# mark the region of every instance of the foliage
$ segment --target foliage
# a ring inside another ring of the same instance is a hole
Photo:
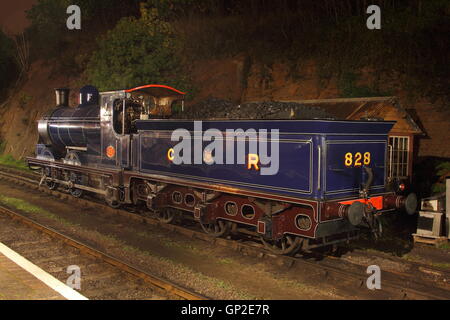
[[[400,89],[413,93],[434,98],[444,98],[450,96],[448,88],[450,84],[450,65],[448,61],[450,22],[449,16],[450,4],[449,0],[400,0],[396,1],[376,0],[369,3],[380,5],[382,12],[381,30],[369,30],[366,26],[368,2],[346,0],[262,1],[232,1],[213,1],[215,10],[207,10],[207,14],[199,13],[195,16],[186,15],[177,24],[180,30],[184,32],[187,39],[186,54],[199,59],[217,57],[231,57],[244,52],[251,57],[253,61],[268,64],[272,62],[283,62],[293,67],[300,61],[314,60],[318,62],[320,74],[339,76],[351,70],[359,70],[366,68],[376,74],[399,76]],[[367,88],[354,88],[350,95],[370,94],[376,85]],[[294,68],[290,73],[291,77],[302,71]]]
[[[372,97],[385,96],[390,94],[388,93],[380,92],[380,91],[372,87],[360,85],[357,84],[358,79],[358,75],[352,72],[345,72],[339,77],[338,84],[338,88],[341,93],[341,96],[346,98],[367,97]]]
[[[445,178],[449,176],[450,176],[450,161],[446,161],[448,162],[443,162],[439,164],[436,168],[438,170],[436,174],[439,178],[438,182],[435,183],[432,187],[432,191],[435,193],[441,193],[446,191],[446,185]]]
[[[77,0],[75,4],[81,8],[82,31],[67,30],[66,25],[66,20],[69,14],[66,13],[67,7],[75,3],[69,0],[38,0],[31,9],[27,11],[27,18],[31,21],[31,25],[27,31],[30,35],[32,42],[34,58],[53,58],[61,54],[64,49],[71,44],[81,45],[86,46],[86,43],[93,40],[93,36],[97,31],[97,27],[101,25],[109,26],[115,24],[117,20],[124,16],[136,13],[139,0],[121,1],[123,0]]]
[[[27,17],[31,23],[29,30],[32,34],[32,48],[39,51],[39,55],[43,55],[45,57],[51,57],[59,52],[58,47],[61,47],[61,43],[63,42],[63,35],[66,30],[66,21],[67,17],[66,13],[66,9],[70,4],[70,0],[39,0],[31,9],[27,11]]]
[[[6,144],[4,141],[0,141],[0,165],[10,167],[21,170],[26,171],[28,170],[28,167],[25,161],[15,159],[12,155],[8,154],[4,154],[5,150]]]
[[[24,92],[22,92],[19,96],[18,101],[19,105],[22,109],[26,109],[25,108],[29,102],[33,99],[32,96],[29,95]]]
[[[171,25],[160,17],[157,9],[141,6],[141,18],[128,17],[122,18],[114,29],[110,30],[100,41],[97,49],[93,54],[88,64],[87,73],[92,83],[101,90],[108,90],[128,88],[149,83],[161,83],[173,86],[182,90],[187,89],[187,80],[182,74],[180,60],[177,55],[180,49],[180,44]]]
[[[220,13],[220,8],[224,7],[221,1],[213,0],[147,0],[146,6],[153,8],[156,8],[161,16],[170,19],[178,19],[195,14],[207,15]]]
[[[450,250],[450,243],[448,242],[444,243],[440,243],[438,246],[438,248],[448,250]],[[448,268],[450,269],[450,264],[444,264],[447,265],[443,267]]]
[[[81,10],[82,21],[89,23],[90,20],[96,20],[106,18],[114,21],[115,18],[124,16],[134,13],[139,4],[139,0],[131,0],[127,1],[117,0],[78,0],[74,3],[69,0],[38,0],[31,9],[27,11],[27,18],[31,21],[32,26],[45,33],[52,32],[63,32],[66,26],[66,20],[68,16],[65,12],[70,5],[74,4],[78,5]]]
[[[0,165],[6,166],[14,168],[21,170],[28,170],[28,167],[24,160],[19,160],[15,159],[12,155],[7,154],[5,155],[0,155]]]
[[[17,71],[17,66],[16,61],[14,57],[14,45],[12,39],[8,38],[0,29],[0,92],[0,99],[4,97],[5,92],[13,81],[15,79]]]
[[[27,18],[30,19],[31,23],[39,29],[43,31],[49,31],[49,29],[53,29],[62,24],[65,25],[66,14],[66,8],[71,4],[71,0],[39,0],[31,9],[27,11]]]
[[[31,204],[21,199],[10,197],[5,196],[0,194],[0,203],[4,204],[8,206],[13,207],[21,211],[32,213],[41,213],[45,210],[37,206]]]
[[[146,2],[146,7],[156,9],[158,13],[158,20],[165,24],[168,20],[179,33],[170,42],[183,42],[183,56],[190,61],[194,59],[229,57],[244,53],[253,61],[267,66],[279,61],[291,66],[290,77],[301,77],[299,63],[312,59],[318,62],[318,71],[320,79],[339,76],[344,96],[375,95],[378,91],[376,83],[358,87],[346,72],[366,68],[375,74],[396,75],[402,89],[412,94],[445,99],[449,97],[450,67],[446,53],[449,49],[450,18],[449,20],[450,4],[448,0],[373,0],[370,4],[380,5],[382,12],[382,30],[367,30],[366,25],[368,2],[347,0],[302,0],[269,1],[265,0],[239,1],[221,0],[78,0],[77,4],[82,8],[82,32],[67,32],[65,26],[66,8],[70,0],[38,0],[37,4],[30,10],[29,15],[32,25],[34,45],[33,50],[36,56],[47,57],[58,54],[70,45],[83,49],[92,45],[96,35],[106,28],[89,28],[94,25],[107,27],[116,26],[113,31],[116,35],[109,34],[111,40],[116,39],[117,43],[101,44],[101,48],[117,50],[109,53],[128,61],[117,62],[128,81],[111,81],[112,87],[123,86],[116,83],[129,83],[138,77],[132,67],[144,65],[148,70],[136,73],[148,74],[151,69],[167,74],[167,69],[173,68],[171,59],[167,60],[169,64],[164,72],[158,67],[132,61],[142,53],[136,52],[151,49],[157,41],[139,40],[137,35],[144,34],[143,19],[135,19],[139,12],[139,2]],[[75,59],[76,54],[69,53],[60,59],[68,66],[79,65],[78,72],[85,67],[84,58]],[[119,30],[132,34],[135,41],[120,41],[118,34]],[[109,76],[106,72],[97,70],[90,64],[90,69],[98,80],[100,74]],[[124,51],[131,48],[131,55]],[[125,48],[118,48],[119,42]],[[139,43],[139,47],[132,42]]]

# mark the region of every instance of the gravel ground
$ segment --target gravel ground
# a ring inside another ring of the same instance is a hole
[[[276,264],[253,257],[246,257],[229,248],[221,248],[197,239],[192,239],[148,225],[131,222],[126,218],[101,212],[94,208],[81,208],[69,201],[56,199],[36,191],[24,190],[0,182],[0,193],[6,196],[24,199],[36,206],[44,208],[50,214],[34,213],[27,213],[27,215],[45,225],[65,233],[72,237],[128,262],[161,277],[168,279],[214,299],[342,299],[344,294],[330,285],[322,284],[317,287],[318,281],[310,281],[311,274],[291,274]]]
[[[70,197],[66,200],[59,200],[36,191],[27,191],[0,183],[0,194],[24,199],[47,210],[52,214],[29,214],[32,218],[90,244],[155,274],[173,281],[183,286],[191,288],[204,295],[217,299],[340,299],[344,298],[359,299],[377,299],[370,291],[366,294],[356,293],[351,284],[331,282],[323,277],[323,273],[296,267],[287,269],[268,260],[244,256],[231,249],[213,245],[197,239],[192,239],[176,233],[171,233],[156,226],[143,224],[131,221],[127,218],[103,212],[91,207],[81,207],[71,201]],[[369,258],[349,253],[335,262],[343,265],[347,261],[354,263],[347,267],[355,268],[355,263],[361,265],[380,264],[384,270],[403,271],[406,266],[400,262],[378,257]]]
[[[350,253],[342,257],[342,259],[350,262],[364,266],[375,265],[379,266],[383,270],[397,272],[401,272],[403,273],[409,271],[409,266],[405,264],[387,259],[385,259],[378,257],[359,256],[353,255]]]
[[[54,276],[61,281],[65,283],[69,276],[67,272],[67,267],[73,265],[79,266],[82,271],[81,276],[81,288],[80,293],[91,299],[147,299],[156,300],[167,299],[167,294],[164,290],[151,286],[143,285],[141,281],[123,272],[118,271],[117,269],[90,256],[80,255],[77,249],[70,246],[65,246],[61,241],[56,241],[50,237],[20,223],[14,222],[1,214],[0,219],[0,241],[26,258]]]

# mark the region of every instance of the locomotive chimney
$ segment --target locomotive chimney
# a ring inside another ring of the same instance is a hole
[[[69,103],[69,97],[70,89],[66,88],[57,88],[55,89],[56,99],[56,106],[59,107],[68,107]]]

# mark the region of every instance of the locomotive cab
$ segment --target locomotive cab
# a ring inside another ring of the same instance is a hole
[[[130,99],[116,99],[113,104],[113,127],[114,131],[118,134],[131,134],[136,133],[134,122],[142,116],[142,112],[143,106],[138,102],[134,101]]]
[[[138,139],[138,136],[132,137],[138,133],[136,126],[136,121],[153,121],[170,117],[175,103],[180,102],[183,110],[185,93],[164,85],[147,85],[131,89],[118,91],[104,92],[100,93],[101,99],[101,105],[100,109],[101,121],[101,156],[100,162],[102,166],[117,166],[127,169],[132,167],[131,151],[133,142]]]
[[[125,96],[114,101],[113,106],[113,127],[115,132],[119,134],[132,134],[137,132],[135,124],[136,120],[145,120],[170,117],[174,110],[174,104],[181,101],[181,110],[184,109],[184,93],[168,86],[158,85],[148,85],[126,90],[125,91]]]

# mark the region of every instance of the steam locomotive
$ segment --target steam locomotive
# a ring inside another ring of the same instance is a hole
[[[174,108],[183,113],[185,93],[165,85],[146,85],[132,89],[99,93],[95,87],[87,86],[80,90],[80,104],[74,108],[68,106],[69,89],[56,89],[56,109],[38,122],[39,141],[36,147],[36,157],[27,158],[29,166],[42,171],[41,183],[51,189],[64,188],[76,198],[87,192],[102,197],[111,207],[128,206],[140,206],[164,223],[171,223],[176,216],[190,216],[197,221],[205,232],[214,237],[224,236],[231,232],[257,237],[271,251],[277,254],[293,254],[297,251],[332,245],[355,238],[363,231],[369,231],[377,237],[381,234],[380,215],[401,209],[413,214],[418,203],[415,194],[398,195],[386,187],[387,134],[395,122],[374,120],[347,121],[328,119],[289,119],[271,120],[230,119],[202,121],[200,128],[195,120],[182,120],[173,115]],[[216,146],[242,143],[245,161],[239,161],[237,154],[227,154],[227,164],[210,161],[217,151],[208,151],[209,142],[202,137],[212,130],[223,135],[221,139],[215,139]],[[194,139],[193,143],[203,150],[200,156],[184,152],[183,157],[189,161],[175,163],[176,142],[172,135],[177,129]],[[279,154],[277,173],[266,175],[261,174],[263,151]],[[244,134],[256,129],[269,134],[253,136]],[[230,129],[245,135],[229,135]]]

